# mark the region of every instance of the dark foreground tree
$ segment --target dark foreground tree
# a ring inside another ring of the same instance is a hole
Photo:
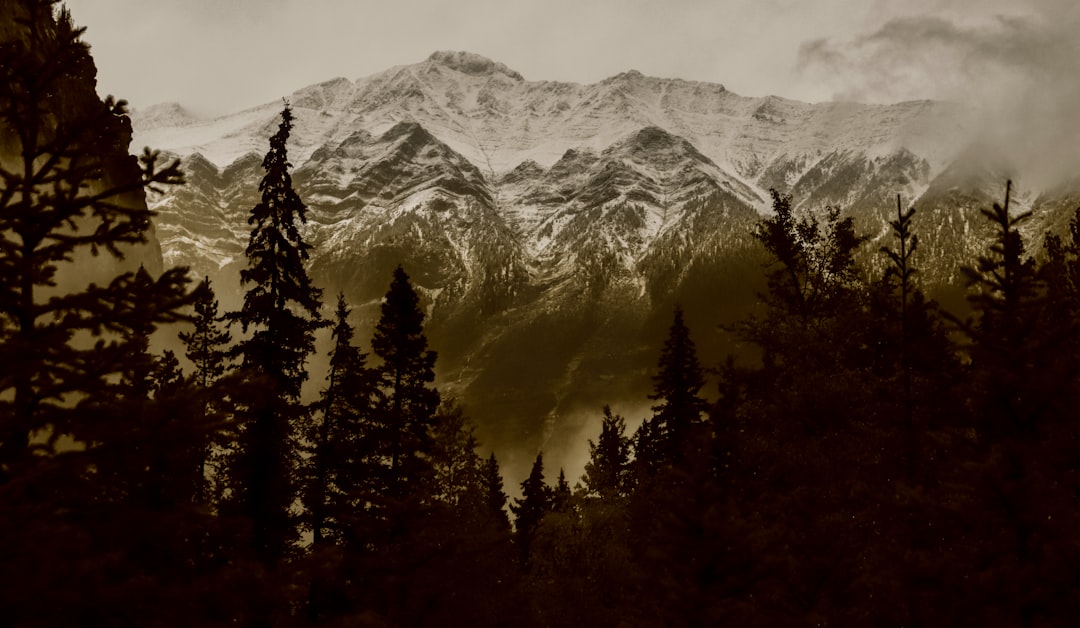
[[[30,461],[32,435],[47,429],[55,439],[65,433],[83,437],[74,402],[107,388],[110,377],[127,368],[126,338],[136,329],[178,319],[177,308],[186,302],[184,269],[175,269],[148,283],[139,281],[133,271],[108,277],[126,253],[146,241],[152,214],[146,207],[142,190],[182,182],[177,163],[159,169],[156,153],[145,152],[137,169],[126,151],[131,132],[123,101],[100,100],[86,87],[96,72],[87,47],[65,11],[53,17],[53,2],[25,0],[5,3],[0,14],[7,32],[0,32],[0,208],[0,366],[0,476],[20,474],[18,467]],[[76,336],[94,338],[97,342],[72,343]],[[133,320],[136,303],[145,319]],[[56,440],[49,440],[45,449],[52,450]]]
[[[552,489],[546,483],[544,478],[543,461],[542,453],[538,453],[530,471],[530,475],[521,483],[522,497],[516,500],[511,509],[515,517],[515,541],[518,547],[523,565],[528,566],[531,544],[539,526],[545,515],[551,510],[554,497]]]
[[[185,346],[185,354],[193,366],[192,383],[194,387],[193,392],[202,398],[194,403],[198,419],[208,424],[223,422],[225,391],[219,390],[219,386],[229,367],[228,358],[228,349],[232,339],[231,334],[222,325],[223,320],[218,313],[218,302],[208,276],[195,290],[193,327],[190,331],[178,333],[178,337]],[[195,463],[200,484],[196,497],[197,501],[205,503],[211,498],[209,468],[213,469],[215,477],[220,480],[220,468],[212,458],[215,454],[211,450],[211,442],[201,444]]]
[[[703,372],[697,357],[696,349],[684,320],[682,308],[677,306],[674,312],[674,318],[658,361],[657,372],[653,377],[654,389],[649,398],[658,402],[653,408],[654,414],[652,420],[655,424],[667,462],[673,462],[684,453],[692,433],[700,424],[708,404],[698,394],[705,382]]]
[[[251,383],[238,403],[240,437],[228,466],[230,498],[227,510],[250,518],[253,549],[263,562],[271,565],[291,552],[298,533],[291,507],[297,495],[298,446],[296,441],[303,423],[309,419],[309,410],[301,401],[301,386],[307,378],[306,362],[314,347],[314,332],[324,325],[320,316],[321,292],[311,284],[305,266],[310,248],[301,238],[300,227],[306,220],[306,207],[292,186],[286,144],[292,128],[293,113],[286,102],[278,130],[270,139],[270,148],[263,161],[265,174],[259,186],[261,201],[252,208],[248,221],[253,226],[246,252],[248,267],[241,271],[241,284],[248,287],[241,310],[228,315],[229,320],[240,323],[246,336],[234,347],[246,379]]]
[[[596,443],[588,441],[590,460],[586,463],[583,481],[590,494],[609,502],[628,495],[629,481],[629,440],[625,433],[625,420],[621,416],[613,414],[609,406],[604,406],[601,433]]]
[[[509,520],[506,512],[507,496],[504,491],[503,482],[498,462],[493,451],[484,463],[481,472],[481,478],[483,485],[485,508],[496,533],[504,533],[509,531]]]
[[[391,494],[399,498],[420,487],[431,471],[427,458],[432,450],[432,430],[435,413],[439,405],[439,392],[433,388],[436,352],[429,350],[423,328],[425,316],[419,305],[419,299],[404,270],[399,265],[394,271],[392,281],[381,307],[381,316],[372,339],[372,351],[383,361],[377,368],[384,401],[381,412],[386,456],[389,462],[388,475]]]
[[[352,344],[354,331],[348,320],[349,311],[343,294],[339,294],[332,337],[335,343],[330,355],[330,367],[321,400],[321,417],[311,425],[307,439],[312,445],[308,462],[306,505],[309,511],[314,543],[319,544],[328,538],[341,538],[342,520],[354,515],[361,507],[358,503],[373,491],[372,476],[376,462],[373,447],[375,436],[372,432],[373,412],[378,400],[376,388],[375,372],[366,366],[366,355]]]
[[[154,382],[155,362],[147,350],[147,338],[157,325],[182,319],[188,300],[185,269],[137,273],[139,261],[155,262],[147,253],[152,213],[146,208],[144,191],[181,182],[177,164],[159,168],[157,155],[147,150],[139,160],[127,154],[131,131],[123,102],[96,96],[94,60],[66,10],[57,11],[50,0],[14,0],[0,3],[0,556],[0,613],[10,625],[128,624],[142,622],[163,607],[176,607],[175,621],[197,613],[177,603],[184,593],[173,583],[197,577],[194,572],[205,565],[187,532],[207,525],[207,517],[171,500],[173,480],[187,479],[180,468],[172,468],[168,445],[199,436],[179,416],[165,417],[155,398],[169,395],[164,379]]]

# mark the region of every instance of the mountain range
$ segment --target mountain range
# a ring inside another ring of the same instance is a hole
[[[769,212],[771,188],[792,195],[796,207],[811,212],[833,204],[854,217],[860,231],[871,236],[863,264],[872,272],[882,261],[873,254],[888,238],[887,220],[895,216],[897,196],[916,209],[924,283],[943,290],[956,283],[957,268],[985,247],[986,230],[978,211],[1000,198],[1017,165],[983,144],[972,112],[960,104],[930,101],[877,105],[840,102],[809,104],[773,96],[746,98],[715,84],[648,77],[632,70],[591,85],[529,80],[500,63],[465,52],[436,52],[426,60],[356,80],[336,78],[287,95],[297,121],[288,147],[296,188],[311,210],[303,237],[314,246],[309,272],[328,295],[345,292],[363,334],[372,327],[393,268],[402,263],[428,306],[431,345],[439,351],[439,389],[461,401],[478,423],[478,435],[516,474],[541,449],[553,452],[548,461],[579,470],[586,452],[581,432],[595,438],[602,403],[610,402],[634,424],[648,412],[649,379],[674,303],[681,303],[706,364],[741,348],[722,326],[753,312],[762,283],[763,255],[749,234],[758,219]],[[256,203],[267,139],[277,128],[282,104],[276,102],[207,120],[172,102],[133,112],[134,149],[149,145],[182,159],[188,185],[151,200],[164,261],[212,277],[226,304],[238,301],[249,210]],[[1080,181],[1062,182],[1047,189],[1027,189],[1020,180],[1013,206],[1036,211],[1027,227],[1033,248],[1046,229],[1060,229],[1080,201]]]

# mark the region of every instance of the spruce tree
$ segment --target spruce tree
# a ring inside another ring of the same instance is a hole
[[[509,521],[506,511],[507,496],[504,489],[498,462],[493,451],[484,463],[481,472],[487,513],[497,532],[505,532],[509,530]]]
[[[200,398],[192,401],[198,420],[208,427],[223,422],[228,394],[220,389],[229,366],[228,352],[232,337],[228,330],[221,324],[224,319],[218,313],[218,303],[210,280],[207,276],[195,291],[193,327],[190,331],[178,333],[178,337],[185,346],[185,354],[194,366],[192,393]],[[206,442],[199,445],[193,463],[201,483],[194,499],[201,503],[210,500],[210,480],[208,470],[213,458],[211,438],[207,438]]]
[[[130,354],[124,346],[133,329],[177,320],[186,298],[185,269],[172,269],[147,285],[130,272],[119,274],[103,285],[78,281],[76,267],[110,266],[99,254],[118,261],[135,246],[146,242],[152,214],[145,206],[143,191],[183,182],[177,162],[159,168],[157,152],[145,151],[136,169],[126,151],[131,132],[124,101],[99,100],[90,88],[96,71],[86,45],[66,10],[54,15],[54,0],[23,0],[4,5],[2,18],[11,22],[0,38],[0,226],[0,380],[0,478],[17,476],[23,464],[31,463],[31,434],[66,434],[88,441],[86,414],[75,409],[75,401],[91,404],[112,391],[112,376],[129,369]],[[142,303],[141,319],[133,318],[134,303]],[[72,343],[75,338],[94,338],[93,342]],[[55,440],[49,440],[44,450],[52,452]]]
[[[122,625],[145,621],[151,610],[172,605],[196,558],[186,537],[173,531],[206,523],[206,518],[176,503],[160,481],[176,470],[160,464],[174,442],[197,436],[184,424],[162,417],[152,376],[154,360],[147,350],[147,338],[159,324],[181,321],[189,301],[185,268],[159,273],[132,271],[153,231],[144,193],[183,181],[177,163],[162,167],[156,153],[146,150],[138,160],[128,154],[131,130],[124,102],[96,96],[94,62],[69,13],[50,0],[14,0],[0,4],[0,556],[0,611],[6,624],[71,625],[81,623]],[[189,614],[177,604],[176,617]]]
[[[335,344],[330,354],[330,366],[320,404],[321,416],[313,425],[307,440],[312,443],[309,467],[308,491],[305,500],[310,515],[315,544],[322,542],[329,532],[340,527],[340,519],[353,509],[353,501],[358,495],[371,494],[372,453],[370,449],[373,438],[370,425],[376,398],[374,372],[366,366],[366,355],[352,344],[354,330],[348,319],[350,312],[343,295],[339,293],[332,336]]]
[[[207,276],[194,292],[194,307],[193,328],[190,332],[180,332],[178,336],[185,346],[185,355],[194,365],[194,375],[197,385],[205,389],[211,388],[225,373],[228,367],[227,349],[233,338],[228,330],[219,324],[224,320],[218,314],[219,305],[210,280]]]
[[[625,420],[621,416],[613,414],[609,406],[604,406],[601,433],[597,442],[588,441],[590,460],[586,463],[583,481],[590,494],[608,501],[625,496],[627,492],[627,477],[629,465],[629,440],[625,433]]]
[[[262,200],[251,209],[248,223],[253,226],[245,253],[249,266],[240,272],[241,285],[247,287],[241,311],[228,314],[228,320],[240,323],[246,337],[236,344],[233,354],[241,358],[241,368],[251,385],[239,401],[240,435],[228,469],[231,492],[230,509],[251,519],[253,548],[261,560],[270,565],[288,554],[294,544],[297,532],[291,506],[297,494],[298,449],[296,439],[310,412],[301,402],[301,386],[307,378],[306,361],[314,347],[314,332],[324,325],[319,313],[321,292],[310,283],[305,266],[310,250],[300,234],[300,226],[306,222],[306,207],[293,188],[286,146],[292,127],[293,113],[286,101],[278,130],[270,139],[270,148],[262,162],[265,174],[259,185]]]
[[[659,359],[657,371],[653,378],[654,390],[649,399],[660,402],[653,407],[653,418],[667,462],[673,462],[683,454],[693,431],[701,424],[702,416],[707,409],[707,402],[697,395],[704,384],[704,375],[696,354],[696,349],[685,324],[681,307],[676,306],[673,321]]]
[[[400,497],[420,487],[431,470],[426,457],[431,453],[434,416],[439,404],[439,393],[433,387],[436,352],[429,350],[423,328],[425,316],[419,305],[419,299],[402,267],[398,266],[394,271],[392,281],[381,307],[381,314],[372,339],[372,352],[383,361],[377,368],[383,398],[382,417],[391,494]]]
[[[917,441],[914,424],[913,407],[911,345],[911,324],[908,316],[912,306],[911,300],[916,291],[912,278],[917,272],[912,263],[912,257],[918,246],[918,235],[913,232],[912,219],[915,213],[914,206],[903,212],[899,193],[897,199],[897,218],[889,222],[898,247],[895,251],[886,247],[880,249],[889,259],[891,263],[886,269],[884,279],[888,285],[895,280],[899,296],[900,357],[899,364],[901,375],[904,412],[904,428],[907,445],[907,475],[909,479],[913,476],[917,450]]]
[[[1043,285],[1036,271],[1034,260],[1026,256],[1018,225],[1030,218],[1030,211],[1015,215],[1010,212],[1011,181],[1007,181],[1004,204],[994,203],[991,209],[982,209],[982,214],[994,224],[995,240],[987,253],[979,257],[975,266],[961,267],[970,289],[968,299],[974,311],[974,319],[960,322],[961,329],[971,340],[971,357],[979,378],[977,395],[985,405],[980,428],[992,439],[1015,435],[1020,432],[1034,433],[1039,419],[1048,406],[1047,390],[1040,390],[1050,382],[1037,374],[1044,365],[1039,361],[1047,347],[1046,329],[1040,328],[1040,315],[1043,305]]]
[[[515,517],[515,539],[521,554],[522,564],[527,564],[532,541],[541,522],[546,514],[551,511],[554,497],[552,489],[546,484],[544,477],[542,452],[537,454],[528,477],[521,483],[522,497],[516,500],[511,509]]]

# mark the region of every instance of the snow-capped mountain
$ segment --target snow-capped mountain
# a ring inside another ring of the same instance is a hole
[[[934,280],[945,283],[978,244],[978,207],[999,199],[1007,171],[976,148],[970,114],[957,104],[923,101],[880,106],[851,103],[808,104],[771,96],[754,99],[733,94],[720,85],[649,77],[630,71],[591,85],[527,80],[504,65],[470,53],[437,52],[424,62],[395,68],[355,81],[339,78],[288,95],[296,120],[289,146],[295,185],[310,209],[306,238],[314,247],[311,274],[330,295],[341,289],[369,324],[395,264],[403,263],[429,304],[431,342],[439,349],[442,387],[465,402],[489,445],[532,452],[547,441],[571,442],[604,401],[641,397],[674,301],[683,302],[707,360],[727,348],[714,323],[738,319],[754,299],[760,267],[748,233],[768,207],[770,187],[792,194],[799,207],[839,206],[855,215],[862,230],[881,239],[895,210],[895,194],[920,208],[920,229]],[[134,147],[152,146],[182,157],[189,185],[154,201],[165,260],[219,278],[219,286],[234,286],[248,232],[247,213],[256,201],[261,158],[279,121],[280,102],[205,120],[172,103],[133,113]],[[1077,185],[1048,191],[1020,190],[1020,205],[1066,207],[1075,200]],[[1048,218],[1031,227],[1033,233],[1055,221]]]

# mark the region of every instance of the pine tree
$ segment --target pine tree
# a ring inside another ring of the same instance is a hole
[[[484,463],[481,472],[487,513],[497,532],[504,532],[509,530],[509,521],[506,511],[507,496],[503,487],[503,481],[494,451]]]
[[[252,208],[248,221],[253,227],[245,254],[249,265],[241,271],[241,285],[248,286],[241,311],[228,314],[228,320],[240,323],[247,337],[236,344],[232,354],[242,357],[241,367],[252,386],[240,402],[241,437],[230,463],[231,508],[252,520],[252,544],[259,558],[270,565],[288,554],[295,542],[296,528],[291,508],[297,493],[298,448],[295,440],[310,411],[300,401],[302,383],[307,379],[306,362],[314,347],[314,332],[324,324],[319,315],[321,291],[311,285],[305,266],[310,247],[303,240],[299,228],[306,220],[306,207],[292,186],[286,146],[292,127],[292,110],[286,102],[278,130],[270,139],[270,148],[261,164],[266,172],[259,186],[261,201]]]
[[[191,400],[195,407],[198,420],[208,426],[223,421],[219,415],[226,410],[225,404],[226,392],[218,389],[229,367],[228,350],[232,337],[228,330],[221,325],[224,319],[218,313],[218,303],[210,280],[207,276],[195,290],[193,329],[188,332],[179,332],[178,337],[185,346],[185,354],[194,366],[194,394],[199,396],[201,400]],[[196,501],[205,502],[209,500],[210,481],[208,477],[208,465],[212,463],[211,438],[199,446],[194,463],[200,483],[196,496]]]
[[[108,97],[103,103],[87,86],[96,72],[87,47],[65,9],[54,17],[52,0],[24,0],[6,5],[3,12],[11,25],[0,46],[0,193],[0,345],[0,478],[18,476],[22,465],[33,462],[31,435],[51,432],[54,438],[64,432],[85,441],[83,413],[74,409],[72,401],[82,398],[88,405],[108,391],[111,377],[129,367],[125,339],[133,328],[177,320],[186,297],[185,269],[172,269],[146,286],[131,272],[118,275],[105,285],[77,281],[76,261],[88,268],[110,265],[99,253],[118,261],[136,245],[146,242],[152,214],[145,206],[143,191],[183,181],[177,162],[159,169],[157,154],[147,150],[140,159],[141,171],[137,174],[126,151],[131,132],[124,102]],[[141,320],[131,317],[134,303],[143,303]],[[99,340],[75,346],[75,337]],[[56,441],[51,439],[44,449],[51,452]]]
[[[148,150],[138,160],[128,154],[131,130],[124,102],[96,96],[94,60],[67,10],[56,11],[52,0],[16,0],[0,3],[0,545],[1,614],[9,625],[131,624],[146,620],[153,609],[176,607],[176,622],[192,613],[175,602],[182,582],[201,564],[182,529],[195,529],[207,519],[173,500],[169,446],[198,436],[190,426],[161,415],[153,376],[154,362],[146,342],[157,325],[180,321],[190,303],[185,268],[158,273],[132,271],[152,232],[144,191],[182,182],[178,163],[161,167],[157,154]]]
[[[914,424],[913,407],[911,347],[911,324],[909,320],[909,312],[911,308],[911,298],[916,291],[912,278],[917,272],[912,263],[912,257],[918,246],[918,235],[913,233],[912,220],[915,213],[914,206],[903,212],[899,193],[897,199],[897,218],[890,223],[899,248],[895,251],[883,246],[880,250],[891,260],[891,265],[886,268],[884,279],[887,284],[894,280],[899,291],[900,305],[899,319],[900,329],[900,367],[903,387],[904,423],[907,445],[907,475],[909,479],[913,476],[917,451],[917,441]]]
[[[1040,315],[1043,303],[1043,288],[1033,260],[1025,256],[1023,240],[1017,226],[1032,216],[1030,211],[1017,215],[1010,214],[1011,181],[1007,181],[1004,204],[994,203],[991,210],[983,209],[982,214],[995,225],[995,240],[988,253],[979,257],[975,267],[962,267],[970,292],[968,298],[974,311],[975,319],[957,323],[971,340],[972,361],[984,377],[979,395],[986,404],[982,428],[989,437],[996,438],[1020,432],[1034,432],[1039,417],[1047,407],[1047,391],[1038,389],[1049,382],[1035,375],[1043,365],[1038,361],[1046,348],[1045,329],[1040,329]]]
[[[460,406],[453,402],[447,402],[439,408],[432,434],[433,446],[431,460],[433,468],[433,474],[430,493],[439,500],[452,508],[479,511],[483,509],[483,486],[481,478],[481,460],[476,451],[478,444],[473,430]]]
[[[588,440],[590,459],[585,465],[584,484],[590,494],[609,501],[627,495],[627,479],[629,460],[629,439],[625,433],[625,420],[621,416],[613,414],[609,406],[604,406],[601,433],[597,443]]]
[[[232,341],[232,337],[228,330],[219,325],[223,320],[218,313],[219,305],[210,280],[207,276],[195,290],[193,329],[189,332],[180,332],[178,336],[185,346],[185,355],[193,364],[196,383],[204,389],[211,388],[224,374],[228,367],[227,348]]]
[[[660,402],[653,407],[653,417],[667,462],[675,462],[684,451],[692,432],[701,424],[702,416],[707,409],[707,402],[697,394],[704,384],[704,375],[696,354],[696,349],[684,322],[682,308],[677,306],[674,313],[674,318],[659,359],[657,373],[653,378],[654,390],[649,399]]]
[[[432,450],[431,432],[435,413],[439,405],[439,392],[429,386],[434,380],[435,351],[429,350],[423,328],[425,317],[419,306],[419,299],[403,269],[399,265],[394,271],[392,281],[381,307],[381,315],[372,339],[372,350],[383,362],[378,368],[380,386],[384,399],[382,414],[385,433],[391,492],[398,497],[421,487],[430,470],[426,457]]]
[[[561,512],[569,509],[571,505],[572,491],[567,479],[566,478],[564,469],[560,468],[559,474],[552,495],[552,510]]]
[[[538,453],[527,479],[522,482],[522,498],[516,499],[511,509],[515,517],[516,542],[520,551],[523,564],[527,564],[532,540],[543,518],[552,509],[553,497],[552,489],[545,483],[542,453]]]
[[[308,440],[313,443],[309,464],[311,471],[306,502],[310,515],[315,544],[323,541],[328,527],[337,527],[336,518],[351,509],[351,494],[361,493],[361,484],[366,482],[371,466],[369,448],[372,437],[368,432],[376,396],[374,372],[366,367],[366,355],[352,344],[354,330],[348,319],[350,312],[343,295],[339,293],[332,336],[335,344],[330,354],[330,367],[321,401],[321,419],[313,424]]]

